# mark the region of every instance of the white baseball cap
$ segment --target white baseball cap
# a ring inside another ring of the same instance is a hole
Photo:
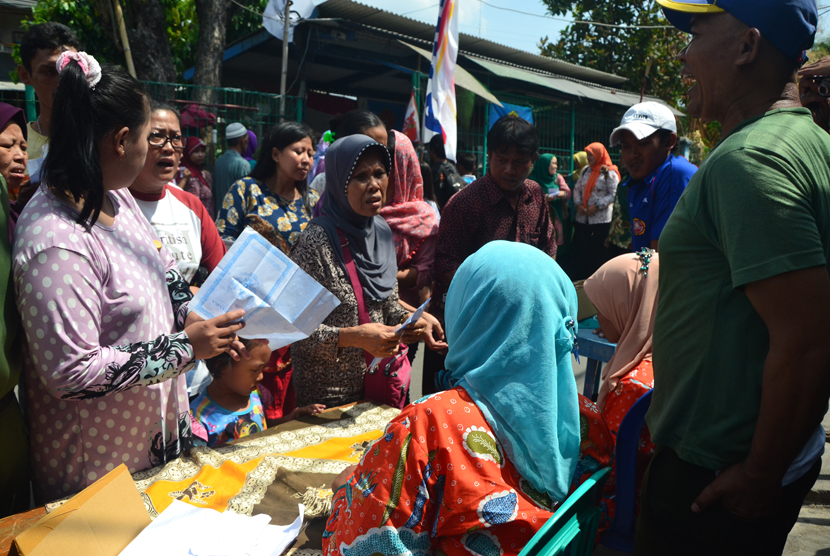
[[[638,141],[651,135],[658,130],[665,129],[676,133],[677,129],[674,115],[667,106],[653,101],[649,101],[634,105],[625,112],[620,126],[614,129],[610,137],[610,146],[614,147],[618,144],[621,131],[626,130],[632,132]]]
[[[235,139],[242,137],[247,134],[247,130],[245,126],[239,122],[235,122],[230,124],[226,127],[226,139],[230,140]]]

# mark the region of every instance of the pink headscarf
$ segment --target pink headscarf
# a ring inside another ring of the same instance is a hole
[[[584,283],[584,291],[600,313],[609,320],[621,334],[615,354],[603,369],[597,405],[603,412],[606,398],[620,380],[643,361],[652,359],[652,337],[657,305],[659,270],[659,255],[655,252],[651,256],[647,274],[641,269],[643,263],[638,254],[631,253],[619,256],[606,263]]]
[[[395,135],[395,146],[394,175],[395,193],[392,203],[382,209],[380,213],[392,229],[399,267],[410,260],[425,238],[438,234],[438,219],[432,208],[423,199],[423,181],[417,156],[410,140],[400,132],[392,130]]]

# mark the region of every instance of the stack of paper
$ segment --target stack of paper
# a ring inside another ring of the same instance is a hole
[[[207,320],[237,309],[245,309],[246,313],[243,319],[246,325],[240,336],[249,339],[267,339],[272,351],[308,337],[341,302],[302,270],[284,254],[251,228],[246,228],[220,262],[190,303],[189,309]]]
[[[250,517],[228,512],[220,513],[212,509],[195,507],[183,502],[176,500],[130,543],[120,556],[145,556],[149,554],[156,556],[280,556],[297,537],[303,524],[304,506],[299,504],[299,516],[291,525],[285,526],[270,525],[270,517],[264,514]]]

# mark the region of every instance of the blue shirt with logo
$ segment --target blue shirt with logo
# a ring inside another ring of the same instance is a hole
[[[644,179],[638,182],[629,179],[624,185],[628,187],[628,201],[631,220],[632,246],[633,251],[637,252],[644,248],[650,248],[651,242],[658,239],[670,215],[693,174],[697,171],[697,167],[683,157],[671,155],[657,169]]]

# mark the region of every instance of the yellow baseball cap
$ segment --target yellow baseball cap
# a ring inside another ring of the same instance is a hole
[[[818,17],[816,0],[657,0],[669,22],[677,28],[687,33],[691,33],[691,19],[694,15],[728,13],[750,27],[758,29],[767,39],[787,56],[796,58],[813,45]]]

